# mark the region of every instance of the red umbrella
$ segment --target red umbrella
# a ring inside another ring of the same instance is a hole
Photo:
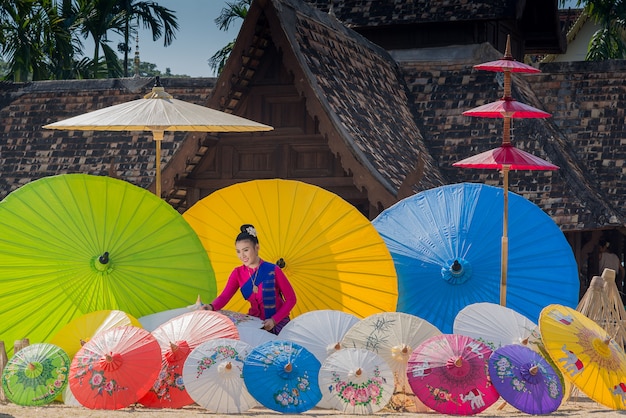
[[[201,310],[189,312],[169,320],[154,330],[152,334],[156,339],[161,349],[162,364],[156,369],[161,371],[153,380],[153,385],[139,401],[143,405],[150,408],[181,408],[194,402],[186,390],[183,381],[183,368],[185,361],[191,352],[202,343],[215,338],[222,338],[239,339],[239,333],[236,326],[230,318],[217,312]]]
[[[74,357],[70,368],[69,383],[72,393],[80,404],[91,409],[107,409],[111,410],[124,408],[136,402],[147,392],[158,375],[161,361],[159,344],[149,332],[140,328],[131,326],[123,326],[114,328],[96,335],[82,347]]]
[[[546,118],[552,116],[548,113],[528,105],[519,102],[510,97],[506,96],[497,101],[486,104],[464,112],[463,115],[468,116],[495,118]]]
[[[502,169],[507,165],[509,170],[557,170],[559,167],[531,154],[517,148],[508,142],[499,147],[462,160],[453,164],[454,167],[484,169]]]
[[[510,50],[510,36],[508,34],[505,53],[502,59],[481,64],[475,65],[474,68],[481,70],[500,72],[504,72],[535,73],[541,72],[539,69],[515,60],[512,56]]]

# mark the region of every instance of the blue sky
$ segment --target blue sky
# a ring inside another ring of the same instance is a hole
[[[226,1],[222,0],[156,0],[159,4],[176,12],[179,24],[179,30],[173,43],[169,47],[164,47],[162,39],[154,42],[149,31],[140,30],[139,37],[140,60],[156,64],[158,69],[163,72],[169,67],[174,74],[184,74],[195,77],[211,77],[215,75],[208,66],[208,59],[218,50],[236,37],[239,31],[241,22],[236,22],[228,32],[220,31],[213,20],[220,15],[220,11],[226,6]],[[567,6],[575,8],[576,0],[567,0]],[[134,56],[134,41],[131,57]]]

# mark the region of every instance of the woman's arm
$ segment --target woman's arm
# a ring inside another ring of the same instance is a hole
[[[210,304],[214,308],[211,310],[219,310],[223,308],[232,298],[239,288],[238,276],[237,269],[234,269],[231,273],[225,287],[219,296],[214,299]]]

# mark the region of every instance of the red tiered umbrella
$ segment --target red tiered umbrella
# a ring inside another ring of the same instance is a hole
[[[500,305],[506,306],[506,284],[508,264],[508,174],[509,170],[557,170],[559,167],[516,148],[510,142],[510,130],[511,118],[546,118],[552,116],[548,113],[518,102],[511,97],[511,72],[538,73],[540,70],[514,60],[510,52],[510,35],[508,35],[505,54],[503,59],[473,66],[477,69],[500,72],[504,72],[504,95],[500,100],[477,107],[462,113],[466,116],[497,118],[503,118],[503,139],[500,147],[463,160],[453,164],[453,166],[465,168],[494,169],[501,170],[503,175],[504,205],[501,264]]]

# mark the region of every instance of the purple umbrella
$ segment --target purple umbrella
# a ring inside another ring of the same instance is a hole
[[[527,347],[515,344],[501,347],[494,351],[488,362],[491,381],[502,398],[514,407],[525,413],[536,415],[548,414],[554,411],[560,406],[563,395],[563,388],[558,374],[547,362],[542,356]]]

